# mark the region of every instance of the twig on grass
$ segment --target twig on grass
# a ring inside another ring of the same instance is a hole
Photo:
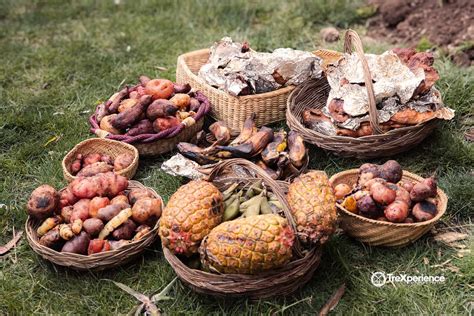
[[[3,246],[0,246],[0,255],[3,255],[10,251],[12,248],[16,246],[16,245],[22,237],[23,231],[19,231],[16,235],[14,231],[13,233],[13,237],[8,243]]]
[[[333,294],[325,304],[322,308],[319,313],[319,316],[323,316],[328,315],[328,313],[334,309],[338,304],[345,292],[346,285],[344,282]]]

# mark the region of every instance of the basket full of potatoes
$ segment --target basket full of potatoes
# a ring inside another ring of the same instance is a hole
[[[204,117],[211,109],[209,101],[205,95],[198,91],[192,91],[190,84],[178,84],[166,79],[151,79],[145,76],[140,76],[139,81],[136,85],[126,86],[112,96],[105,102],[98,105],[95,112],[89,119],[91,127],[91,132],[100,137],[124,142],[135,146],[141,155],[152,156],[159,155],[173,150],[178,142],[185,141],[190,141],[202,128]]]
[[[334,190],[340,217],[340,226],[346,233],[360,241],[373,246],[380,246],[399,247],[408,245],[418,239],[429,230],[439,220],[446,210],[448,197],[438,186],[435,177],[424,178],[404,170],[395,160],[390,160],[381,165],[367,163],[362,165],[357,169],[347,170],[333,175],[330,180]]]
[[[70,267],[79,270],[102,270],[114,267],[127,262],[140,253],[156,239],[156,232],[163,205],[161,197],[152,189],[147,187],[136,181],[130,181],[126,178],[112,172],[108,172],[86,177],[78,177],[66,187],[59,191],[46,183],[38,187],[32,192],[27,204],[27,211],[29,215],[26,225],[27,239],[33,250],[44,258],[58,265]]]

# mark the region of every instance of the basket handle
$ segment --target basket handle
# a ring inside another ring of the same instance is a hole
[[[287,201],[285,194],[281,188],[279,183],[271,178],[263,169],[251,162],[245,159],[236,158],[224,160],[216,164],[214,168],[211,171],[208,177],[208,181],[212,181],[220,174],[225,170],[230,168],[233,166],[237,166],[242,167],[256,174],[258,178],[262,179],[265,184],[270,187],[273,193],[277,196],[278,200],[282,203],[283,209],[284,214],[296,236],[297,231],[296,227],[296,223],[293,218]],[[299,242],[298,238],[295,238],[295,242],[293,248],[295,252],[298,257],[303,257],[303,250]]]
[[[364,76],[365,85],[368,93],[369,115],[370,124],[372,128],[374,134],[382,134],[383,132],[379,125],[379,121],[377,112],[376,103],[371,73],[364,53],[362,42],[358,34],[354,30],[350,29],[345,32],[344,48],[344,52],[350,54],[352,53],[352,47],[354,47],[356,54],[357,54],[362,65]]]

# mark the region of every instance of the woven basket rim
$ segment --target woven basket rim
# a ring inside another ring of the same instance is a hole
[[[84,140],[77,144],[64,156],[61,164],[66,178],[68,177],[71,179],[75,179],[78,177],[71,174],[66,164],[66,160],[67,161],[83,147],[84,147],[91,143],[107,143],[113,146],[118,147],[126,148],[133,152],[133,160],[131,164],[126,168],[114,173],[121,175],[127,174],[137,167],[139,160],[139,153],[136,147],[124,142],[103,138],[97,137],[93,137],[88,139]]]
[[[436,199],[438,200],[437,213],[435,217],[430,220],[421,222],[409,223],[395,223],[376,220],[361,216],[361,215],[350,212],[337,202],[337,208],[345,214],[357,220],[370,223],[376,225],[386,226],[393,227],[420,227],[429,226],[435,223],[443,216],[446,211],[448,198],[444,191],[438,187]],[[340,179],[359,174],[359,169],[350,169],[334,174],[329,180],[331,184]],[[424,178],[420,176],[405,170],[403,170],[403,177],[408,178],[411,180],[415,180],[418,182],[422,181]]]
[[[241,102],[250,101],[254,101],[254,99],[258,99],[271,97],[287,93],[295,89],[295,86],[291,85],[272,91],[263,93],[241,96],[234,96],[222,90],[216,88],[210,85],[200,77],[195,74],[188,66],[186,62],[186,58],[191,57],[198,55],[209,54],[210,50],[208,47],[203,49],[197,50],[189,52],[179,55],[177,61],[182,67],[185,72],[196,81],[203,85],[207,86],[211,90],[216,93],[229,98],[233,98],[238,100]]]
[[[156,239],[159,226],[159,219],[153,228],[139,240],[133,241],[116,249],[89,255],[85,255],[66,252],[63,253],[39,244],[39,240],[36,231],[35,226],[39,225],[40,221],[35,220],[29,215],[25,224],[25,229],[28,242],[33,251],[40,255],[46,260],[59,265],[66,266],[74,268],[85,269],[81,263],[82,262],[88,264],[92,261],[96,261],[99,262],[92,270],[104,267],[104,265],[106,269],[109,264],[102,265],[99,260],[102,259],[117,256],[115,255],[141,247],[145,243],[151,243]],[[153,188],[145,186],[139,182],[134,180],[129,180],[129,186],[127,190],[132,187],[145,188],[154,194],[153,195],[161,201],[162,208],[165,206],[162,198]],[[43,254],[52,255],[61,263],[50,260],[43,257]],[[121,258],[117,257],[114,265],[120,262]]]

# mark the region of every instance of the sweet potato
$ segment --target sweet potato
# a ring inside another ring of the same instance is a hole
[[[409,208],[408,204],[403,201],[399,200],[395,200],[395,201],[387,206],[384,211],[385,216],[390,222],[394,222],[398,223],[402,222],[407,218],[409,210]]]
[[[112,125],[112,120],[113,122],[116,118],[118,114],[111,114],[104,117],[103,118],[100,122],[100,129],[103,130],[104,130],[112,134],[117,135],[122,134],[122,132],[121,130],[116,128]]]
[[[178,83],[173,83],[174,93],[178,94],[185,93],[189,93],[187,92],[191,91],[191,87],[189,83],[180,84]]]
[[[427,201],[423,201],[414,205],[414,206],[412,210],[413,217],[419,222],[430,220],[436,216],[437,212],[437,208],[435,204]]]
[[[59,206],[61,208],[65,207],[66,206],[72,205],[78,201],[78,199],[72,192],[69,187],[64,188],[66,189],[61,190],[59,198],[60,199]]]
[[[55,211],[59,204],[59,193],[52,187],[48,185],[41,185],[32,192],[28,201],[27,206],[28,214],[33,217],[37,219],[44,219],[53,215]]]
[[[181,122],[178,118],[171,116],[163,118],[157,118],[153,123],[153,125],[154,131],[158,133],[158,132],[163,131],[177,126],[182,123]]]
[[[169,116],[174,116],[178,110],[178,108],[174,103],[169,100],[163,99],[158,99],[152,102],[147,109],[146,114],[147,118],[152,121],[153,121],[160,117],[163,118]]]
[[[118,92],[111,96],[109,99],[112,103],[110,104],[108,109],[110,113],[114,113],[117,112],[119,106],[121,101],[125,98],[126,98],[129,92],[128,89],[128,87],[124,87]]]
[[[189,110],[197,113],[201,105],[200,101],[194,98],[191,98],[190,101]]]
[[[85,154],[83,161],[83,166],[85,167],[96,163],[101,161],[101,155],[98,153],[91,153],[86,155]]]
[[[128,220],[117,228],[112,232],[112,237],[117,240],[119,240],[123,239],[128,240],[132,239],[133,236],[137,227],[134,221],[133,221],[129,219]]]
[[[48,217],[38,228],[37,231],[38,236],[40,237],[44,235],[49,231],[55,227],[62,222],[62,218],[59,216]]]
[[[61,214],[60,214],[62,218],[65,223],[70,223],[70,219],[72,215],[74,207],[71,205],[70,205],[63,207],[61,210]]]
[[[73,211],[70,218],[70,222],[74,222],[74,220],[79,219],[83,221],[85,221],[88,217],[89,219],[89,211],[90,199],[82,199],[77,202],[74,205]]]
[[[128,194],[128,199],[133,206],[138,199],[147,197],[154,198],[153,193],[146,189],[137,188],[130,190],[130,192]]]
[[[138,101],[137,99],[125,99],[121,101],[119,106],[118,108],[118,112],[120,113],[132,108],[137,105]]]
[[[131,108],[128,109],[121,113],[116,116],[110,121],[113,127],[117,129],[124,129],[129,127],[136,123],[140,118],[145,111],[148,105],[151,103],[152,99],[150,95],[143,95],[139,100],[137,104]]]
[[[120,171],[125,169],[131,165],[134,159],[133,155],[132,155],[128,153],[122,153],[115,158],[114,163],[113,169],[116,171]]]
[[[169,100],[176,105],[180,110],[185,111],[186,111],[188,107],[190,104],[190,96],[187,94],[181,93],[177,93]]]
[[[91,201],[89,205],[89,217],[93,218],[97,217],[97,212],[98,214],[99,209],[103,208],[110,204],[112,202],[106,197],[94,197]]]
[[[110,165],[105,162],[100,161],[86,166],[77,173],[77,176],[82,177],[88,177],[101,173],[109,172],[113,170],[113,166]]]
[[[137,200],[134,204],[132,210],[132,219],[138,223],[143,224],[148,222],[153,219],[158,219],[161,215],[162,210],[161,209],[161,201],[160,199],[144,197]]]
[[[87,250],[89,245],[90,239],[88,234],[84,231],[83,230],[80,234],[74,237],[65,243],[61,250],[61,252],[66,252],[80,254],[87,254]]]
[[[91,237],[94,237],[98,235],[103,228],[104,226],[103,222],[100,219],[96,218],[90,218],[86,220],[85,220],[83,224],[83,230],[87,232]]]
[[[124,177],[111,172],[99,174],[91,177],[82,178],[78,178],[71,182],[69,186],[74,195],[79,198],[92,198],[96,196],[103,196],[114,197],[119,193],[125,190],[128,186],[128,180]]]
[[[110,204],[130,204],[128,199],[126,195],[120,194],[113,198],[110,202]]]
[[[131,127],[126,133],[126,135],[133,136],[144,134],[154,133],[153,132],[153,125],[151,121],[147,119],[143,119]]]
[[[49,248],[56,249],[56,250],[60,249],[62,245],[61,238],[59,232],[59,227],[55,227],[40,238],[39,243],[41,245],[45,246]]]
[[[88,247],[87,254],[90,255],[96,253],[98,253],[110,250],[111,248],[110,242],[107,240],[94,239],[92,240],[91,240]]]
[[[436,197],[437,191],[437,185],[436,180],[432,177],[430,177],[414,185],[412,190],[410,192],[410,198],[415,202],[420,202],[428,198],[432,197]]]

